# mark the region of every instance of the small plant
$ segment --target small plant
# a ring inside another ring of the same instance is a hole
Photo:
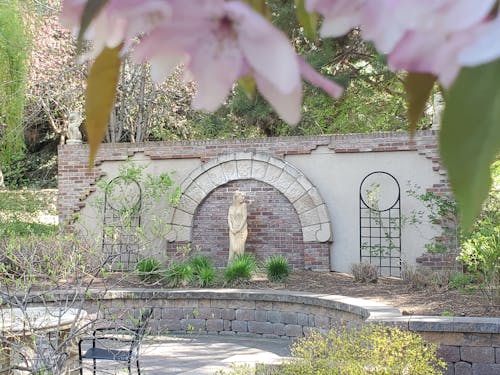
[[[189,262],[193,268],[194,273],[195,273],[204,268],[209,268],[207,267],[213,266],[213,263],[209,257],[204,255],[199,254],[194,256],[189,260]]]
[[[147,282],[152,281],[158,278],[160,269],[162,264],[156,259],[148,257],[150,258],[145,258],[141,260],[137,263],[135,268],[138,276],[143,281]]]
[[[265,265],[267,277],[270,281],[275,282],[281,282],[285,281],[288,277],[290,272],[290,267],[287,258],[282,255],[274,255],[269,257]]]
[[[253,255],[247,254],[243,254],[235,257],[233,261],[229,264],[224,272],[224,278],[227,283],[232,283],[240,281],[250,280],[251,276],[255,271],[257,267],[256,259]]]
[[[297,374],[306,375],[320,374],[343,375],[393,374],[432,375],[441,374],[446,367],[445,363],[436,355],[437,345],[425,343],[420,335],[414,333],[380,325],[367,325],[360,329],[342,330],[338,332],[331,330],[326,336],[314,331],[308,337],[298,340],[294,345],[291,352],[293,359],[282,365],[279,374],[293,375]]]
[[[199,286],[203,287],[207,287],[213,285],[216,279],[217,274],[215,269],[213,266],[209,266],[211,267],[202,268],[199,270],[196,276],[196,280],[197,280]]]
[[[449,311],[444,311],[440,313],[440,316],[447,317],[452,317],[453,315],[453,313]]]
[[[450,275],[449,286],[454,289],[464,290],[470,287],[475,281],[475,280],[474,276],[470,274],[459,273]]]
[[[187,285],[192,281],[193,277],[193,270],[192,266],[188,263],[182,262],[173,262],[170,266],[165,272],[165,277],[166,281],[170,286],[174,287],[178,287],[182,286],[183,287]]]
[[[351,273],[353,274],[355,282],[368,283],[376,283],[378,280],[378,268],[374,265],[367,263],[359,263],[351,265]]]
[[[193,270],[193,277],[198,285],[202,287],[206,287],[211,285],[214,283],[216,276],[216,272],[215,268],[211,259],[206,256],[202,255],[196,255],[190,259],[189,263]]]
[[[427,288],[438,290],[444,287],[448,286],[450,276],[449,271],[437,271],[431,270],[425,267],[414,267],[407,264],[403,264],[401,275],[402,280],[409,284],[410,288],[415,290],[419,290]]]

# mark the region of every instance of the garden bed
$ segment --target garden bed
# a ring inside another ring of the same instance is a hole
[[[471,288],[462,290],[453,289],[448,286],[447,282],[443,285],[439,285],[439,280],[435,279],[434,284],[417,289],[401,279],[389,278],[379,278],[378,283],[361,283],[355,282],[353,277],[347,274],[332,272],[317,272],[296,270],[292,272],[287,281],[282,283],[269,282],[264,275],[258,273],[249,281],[229,286],[248,289],[266,289],[300,291],[325,294],[338,295],[374,300],[399,309],[403,315],[466,316],[500,317],[500,305],[490,303],[481,290]],[[108,275],[106,280],[102,279],[97,281],[94,286],[105,285],[112,287],[145,287],[156,288],[160,287],[160,283],[143,283],[136,276],[121,274]],[[214,287],[224,287],[220,283]]]

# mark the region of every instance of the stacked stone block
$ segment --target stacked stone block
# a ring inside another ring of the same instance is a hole
[[[124,291],[109,291],[95,300],[87,299],[84,307],[89,314],[96,314],[117,324],[129,324],[140,316],[141,308],[154,308],[152,321],[153,333],[160,334],[176,333],[191,334],[250,335],[274,338],[297,338],[306,335],[312,330],[326,332],[332,328],[343,326],[356,327],[365,324],[386,324],[421,334],[425,341],[439,345],[438,353],[448,365],[446,375],[500,375],[500,318],[439,317],[429,316],[402,316],[398,310],[376,302],[340,296],[323,295],[304,292],[212,289],[186,290],[137,289]],[[65,301],[66,295],[52,297]],[[32,303],[37,304],[35,296]]]

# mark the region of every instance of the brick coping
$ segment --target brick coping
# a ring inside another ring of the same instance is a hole
[[[428,332],[446,332],[500,334],[500,317],[453,317],[431,316],[403,316],[399,310],[379,302],[364,299],[338,295],[282,290],[226,289],[166,289],[130,288],[128,289],[115,289],[104,291],[97,289],[91,289],[89,299],[114,300],[132,299],[137,300],[173,300],[177,299],[192,300],[231,300],[290,303],[321,307],[338,311],[351,313],[359,316],[369,323],[384,323],[411,331]],[[59,298],[64,298],[65,293],[60,293]],[[34,297],[31,302],[36,303],[38,298]],[[54,299],[58,299],[54,294]]]

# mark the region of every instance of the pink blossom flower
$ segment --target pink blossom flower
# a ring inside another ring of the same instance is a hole
[[[135,61],[150,60],[153,78],[158,81],[162,80],[172,72],[180,63],[184,64],[187,79],[191,78],[196,82],[197,92],[192,104],[195,109],[214,111],[221,105],[229,93],[235,81],[248,73],[252,73],[259,90],[284,120],[291,124],[299,122],[302,94],[301,71],[305,71],[290,43],[284,34],[273,26],[268,21],[245,4],[237,1],[209,0],[199,0],[187,2],[171,1],[173,19],[156,28],[143,39],[134,52]],[[329,89],[337,98],[341,93],[343,88],[324,78],[320,79],[307,71],[305,76]]]
[[[338,36],[355,26],[359,26],[365,39],[373,41],[378,50],[389,55],[389,66],[395,70],[402,69],[410,71],[432,73],[438,76],[440,81],[445,87],[449,87],[454,80],[462,64],[472,60],[470,56],[478,51],[471,52],[467,58],[466,53],[460,54],[469,45],[475,45],[483,51],[483,56],[500,56],[500,47],[498,53],[487,51],[486,44],[494,40],[489,36],[483,36],[482,41],[474,44],[480,33],[480,26],[484,23],[496,2],[496,0],[318,0],[308,0],[307,4],[308,10],[316,10],[325,17],[322,36]]]
[[[84,35],[85,39],[93,40],[93,49],[85,58],[93,58],[97,56],[104,47],[114,48],[123,42],[127,43],[132,38],[138,34],[147,32],[170,17],[171,13],[171,9],[167,1],[161,0],[150,0],[146,1],[138,0],[109,0],[102,10],[92,22]],[[61,20],[62,24],[78,32],[80,25],[80,19],[83,12],[86,0],[66,0],[63,4],[61,15]]]

